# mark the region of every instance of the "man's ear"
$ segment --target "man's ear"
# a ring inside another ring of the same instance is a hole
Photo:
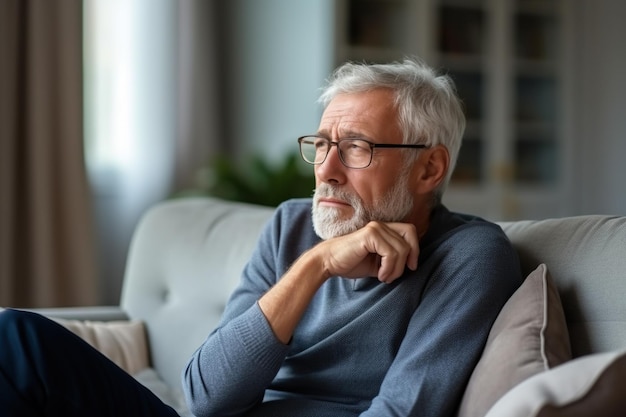
[[[417,171],[415,176],[417,183],[418,192],[423,193],[428,193],[434,190],[443,182],[447,175],[450,163],[450,158],[447,148],[442,145],[437,145],[431,148],[425,149],[419,157],[415,167]]]

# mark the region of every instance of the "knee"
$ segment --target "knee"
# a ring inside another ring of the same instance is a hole
[[[6,309],[0,310],[0,323],[7,323],[18,322],[24,320],[28,320],[29,316],[36,315],[36,313],[34,313],[22,310],[18,310],[9,308],[10,309]]]
[[[20,321],[25,312],[19,310],[9,309],[5,309],[0,312],[0,329],[4,330],[13,324]]]
[[[12,339],[17,336],[24,334],[24,330],[39,327],[42,321],[46,320],[44,317],[36,313],[12,309],[6,309],[1,311],[0,312],[0,340],[6,341],[8,339]]]
[[[19,335],[20,321],[22,320],[23,312],[17,310],[7,309],[0,312],[0,346],[8,346],[12,344],[17,335]]]

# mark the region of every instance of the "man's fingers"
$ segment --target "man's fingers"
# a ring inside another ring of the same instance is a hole
[[[379,255],[380,259],[380,267],[377,274],[379,280],[389,283],[401,276],[407,266],[414,271],[417,267],[417,260],[419,253],[419,244],[416,232],[414,226],[409,224],[395,223],[371,223],[367,226],[376,231],[370,235],[373,252]]]
[[[366,276],[376,276],[380,281],[389,283],[401,276],[406,267],[416,270],[419,251],[419,245],[415,227],[411,224],[371,222],[363,228],[351,234],[325,241],[322,246],[327,255],[326,270],[332,275],[356,278]]]
[[[411,249],[409,254],[407,258],[407,266],[412,270],[416,270],[417,268],[419,253],[420,253],[419,246],[419,241],[415,227],[411,224],[401,223],[388,223],[387,225],[393,230],[401,236],[409,245]]]

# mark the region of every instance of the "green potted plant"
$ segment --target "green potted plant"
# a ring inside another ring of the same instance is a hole
[[[271,163],[262,157],[257,155],[250,158],[247,164],[238,164],[231,158],[220,156],[215,158],[198,172],[195,183],[189,188],[176,193],[174,197],[201,196],[212,196],[230,200],[270,206],[275,206],[289,198],[304,197],[310,197],[313,192],[315,182],[311,167],[302,163],[298,154],[292,153],[287,155],[281,163]]]

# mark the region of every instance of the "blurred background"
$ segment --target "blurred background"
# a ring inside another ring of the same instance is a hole
[[[626,50],[621,43],[626,37],[626,2],[617,0],[0,0],[0,305],[24,308],[118,303],[129,241],[140,215],[161,200],[204,194],[274,206],[290,196],[309,196],[313,188],[312,170],[298,161],[296,137],[316,131],[322,109],[316,102],[319,90],[334,67],[348,60],[384,63],[416,55],[455,80],[469,122],[454,179],[443,201],[452,209],[475,213],[495,221],[591,214],[626,215],[626,163]]]

